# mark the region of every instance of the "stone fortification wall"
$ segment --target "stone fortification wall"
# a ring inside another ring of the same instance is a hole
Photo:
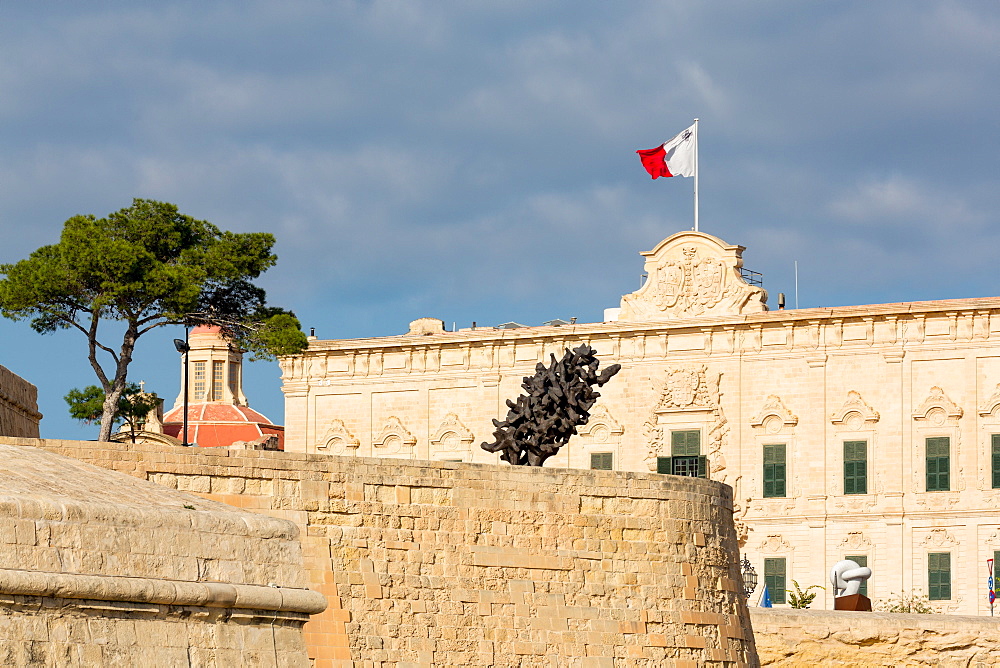
[[[329,610],[313,618],[304,629],[311,656],[321,665],[463,665],[600,667],[607,666],[750,666],[757,660],[747,612],[741,596],[730,487],[711,481],[649,474],[319,456],[302,454],[46,440],[37,442],[41,447],[241,507],[295,520],[302,528],[303,546],[311,587],[327,595]]]
[[[303,577],[297,527],[288,522],[253,514],[30,447],[18,447],[0,438],[0,661],[0,666],[70,666],[309,665],[301,628],[310,615],[326,607],[321,595],[301,588]],[[16,439],[26,444],[40,440]]]
[[[869,667],[926,666],[994,666],[1000,664],[1000,638],[997,633],[997,621],[988,617],[942,615],[840,612],[816,610],[789,610],[750,608],[761,666],[865,666]]]
[[[37,401],[37,388],[32,384],[18,376],[4,367],[0,365],[0,436],[7,436],[37,438],[39,434],[39,425],[42,415],[38,412]]]

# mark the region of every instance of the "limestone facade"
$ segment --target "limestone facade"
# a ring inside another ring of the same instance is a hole
[[[0,365],[0,436],[30,437],[37,438],[39,434],[39,425],[42,415],[38,412],[37,399],[37,387]]]
[[[741,279],[742,249],[700,232],[681,232],[645,254],[647,282],[608,314],[608,322],[511,329],[482,328],[447,332],[422,320],[406,335],[366,339],[311,341],[307,353],[282,360],[287,450],[304,453],[494,463],[498,457],[478,448],[506,413],[505,400],[518,397],[522,377],[533,373],[535,365],[583,342],[595,347],[604,364],[621,363],[622,371],[604,388],[591,422],[545,465],[580,469],[609,464],[617,470],[651,472],[692,451],[707,458],[708,476],[733,486],[743,549],[764,582],[766,569],[773,584],[826,584],[829,567],[846,556],[862,556],[874,571],[867,594],[875,600],[900,592],[932,593],[936,610],[957,614],[990,614],[985,588],[986,562],[1000,546],[1000,297],[846,307],[767,311],[765,292]],[[829,590],[813,606],[833,607]]]
[[[614,471],[569,470],[201,448],[42,440],[39,447],[242,508],[297,522],[300,528],[308,585],[326,596],[329,607],[305,624],[305,638],[316,666],[564,666],[568,668],[612,668],[618,666],[751,666],[757,659],[739,572],[730,487],[713,481]]]
[[[302,556],[294,523],[264,517],[29,446],[42,440],[0,438],[0,638],[0,664],[7,666],[74,666],[309,665],[302,629],[307,619],[327,606],[322,596],[303,587]],[[110,459],[118,444],[103,444]]]

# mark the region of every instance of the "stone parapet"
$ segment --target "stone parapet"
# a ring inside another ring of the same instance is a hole
[[[0,665],[271,665],[308,666],[302,628],[310,615],[326,608],[324,596],[305,589],[297,526],[286,520],[261,516],[28,446],[45,442],[41,440],[0,438],[0,562],[9,567],[0,570]]]
[[[39,422],[43,416],[38,412],[37,399],[37,389],[34,385],[23,379],[4,367],[0,365],[0,436],[24,437],[35,438],[39,437]]]
[[[1000,664],[1000,637],[997,633],[998,621],[988,617],[960,616],[932,614],[903,614],[868,612],[841,612],[817,610],[790,610],[749,608],[761,666],[848,666],[885,667],[908,666],[992,666]]]
[[[300,526],[310,587],[325,594],[330,607],[305,625],[306,641],[317,666],[409,665],[596,666],[753,666],[756,657],[748,614],[742,597],[730,487],[711,481],[653,474],[340,457],[289,453],[44,440],[35,442],[41,447],[244,508],[295,521]]]

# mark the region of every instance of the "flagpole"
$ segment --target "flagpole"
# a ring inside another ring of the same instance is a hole
[[[695,151],[694,186],[694,231],[699,231],[699,210],[698,187],[699,182],[698,147],[698,126],[699,118],[694,118],[695,134]]]

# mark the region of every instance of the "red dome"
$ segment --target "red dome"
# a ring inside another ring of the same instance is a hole
[[[188,406],[188,441],[202,447],[227,447],[236,442],[249,442],[272,435],[278,437],[279,449],[283,449],[284,426],[275,425],[265,416],[245,406],[221,403],[195,403]],[[183,416],[183,407],[177,407],[165,414],[163,420],[164,433],[181,439]]]

